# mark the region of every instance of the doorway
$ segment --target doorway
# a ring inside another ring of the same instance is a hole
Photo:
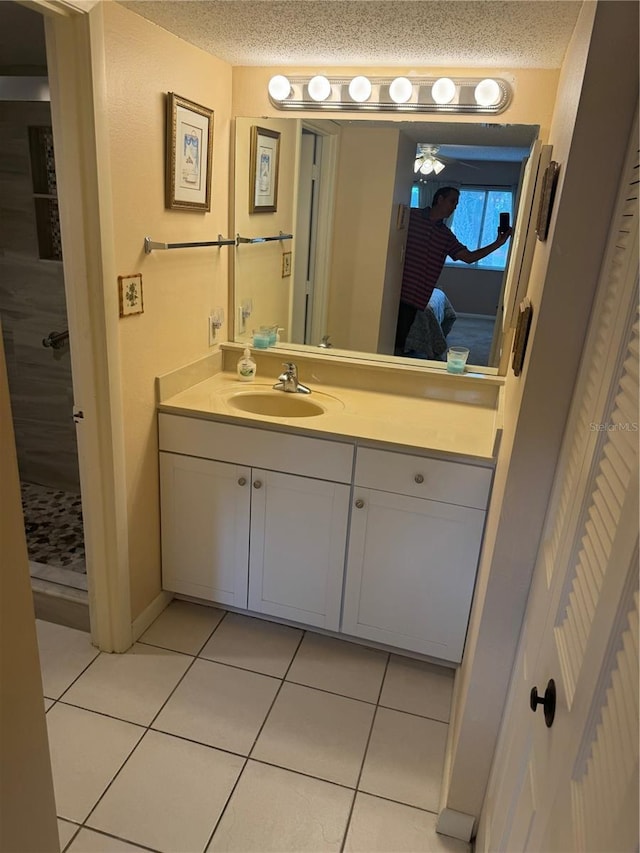
[[[22,501],[36,615],[89,631],[88,594],[77,442],[73,417],[73,391],[53,137],[50,102],[48,98],[46,49],[43,16],[13,2],[0,5],[0,25],[16,35],[9,55],[3,55],[2,73],[16,78],[17,84],[2,103],[3,120],[0,127],[2,150],[12,154],[3,179],[7,189],[4,204],[11,214],[11,226],[6,229],[0,267],[0,309],[21,484]]]

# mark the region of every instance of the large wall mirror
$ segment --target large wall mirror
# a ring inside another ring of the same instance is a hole
[[[443,122],[242,117],[236,119],[234,224],[236,233],[247,239],[265,238],[263,243],[239,243],[234,256],[234,339],[240,342],[253,341],[253,331],[274,325],[281,329],[279,347],[369,356],[392,362],[405,357],[395,347],[395,333],[410,208],[428,206],[437,186],[457,186],[462,194],[450,227],[470,250],[495,240],[500,210],[510,210],[512,224],[530,217],[531,193],[524,193],[538,134],[537,126]],[[512,240],[501,250],[475,265],[447,262],[438,283],[457,316],[446,342],[470,347],[470,364],[494,373],[500,361],[510,265],[517,254],[517,227]],[[263,128],[277,140],[277,163],[270,163],[278,179],[276,211],[250,213],[259,180],[260,152],[254,152],[255,128]],[[443,167],[425,176],[414,171],[419,146],[432,148]]]

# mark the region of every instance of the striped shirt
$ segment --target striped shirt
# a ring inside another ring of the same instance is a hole
[[[424,310],[437,283],[447,256],[455,260],[459,253],[466,248],[455,236],[442,220],[431,220],[429,216],[430,208],[419,209],[413,208],[410,213],[401,295],[401,300],[419,309]]]

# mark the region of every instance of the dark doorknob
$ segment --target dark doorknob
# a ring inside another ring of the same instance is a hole
[[[532,687],[530,695],[530,704],[531,710],[535,712],[539,704],[543,704],[545,722],[547,727],[551,727],[554,720],[556,704],[556,689],[554,680],[550,679],[545,690],[543,699],[539,697],[537,687]]]

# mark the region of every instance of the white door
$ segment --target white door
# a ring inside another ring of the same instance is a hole
[[[342,630],[346,633],[457,663],[461,660],[474,586],[485,515],[482,510],[358,487],[351,522]]]
[[[162,583],[164,589],[246,609],[249,545],[250,469],[230,464],[165,452],[160,452],[162,558]]]
[[[567,428],[536,568],[509,700],[476,845],[476,850],[581,853],[638,850],[638,441],[638,237],[637,150],[630,154],[613,236],[605,262]],[[556,687],[555,715],[549,727],[540,706],[532,714],[530,690],[535,687],[542,698],[551,679]]]
[[[350,486],[297,476],[253,469],[252,478],[251,537],[249,588],[249,609],[332,630],[339,630]]]

